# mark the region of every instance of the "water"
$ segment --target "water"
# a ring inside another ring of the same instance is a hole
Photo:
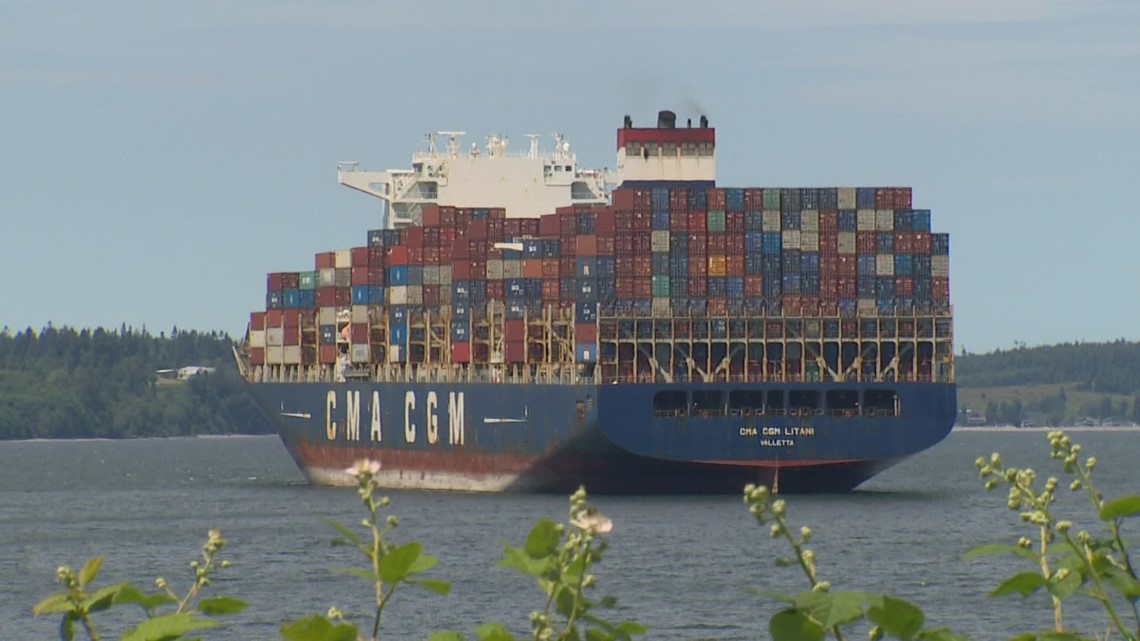
[[[235,562],[211,587],[212,594],[230,594],[251,602],[251,608],[205,636],[210,640],[277,640],[279,623],[337,606],[363,625],[369,620],[370,585],[332,569],[360,565],[350,549],[329,546],[333,533],[321,516],[355,524],[364,514],[352,490],[309,487],[275,437],[244,438],[74,442],[0,442],[0,641],[56,638],[57,618],[33,619],[30,606],[55,590],[54,571],[62,562],[77,567],[90,555],[106,555],[102,582],[129,580],[146,589],[161,575],[182,592],[208,528],[220,527],[229,544],[223,556]],[[1043,432],[955,432],[944,443],[882,474],[852,495],[789,497],[792,523],[811,524],[821,576],[840,588],[885,591],[918,602],[931,622],[983,640],[1050,626],[1051,615],[1044,597],[989,599],[984,594],[1021,565],[1002,556],[961,562],[962,553],[979,542],[1010,542],[1025,531],[1005,506],[1004,492],[984,493],[972,464],[977,456],[1000,450],[1009,464],[1053,470]],[[766,639],[768,619],[779,607],[745,592],[745,587],[791,591],[805,587],[798,570],[775,568],[773,560],[787,552],[750,518],[739,496],[688,498],[595,497],[594,503],[616,523],[607,555],[597,571],[601,593],[619,596],[619,609],[609,618],[634,618],[650,626],[650,639]],[[430,630],[458,629],[471,637],[476,624],[497,619],[525,636],[528,612],[541,607],[541,596],[531,579],[497,567],[504,541],[519,545],[538,516],[566,520],[567,497],[391,492],[393,512],[401,518],[396,540],[419,539],[441,562],[430,575],[452,582],[452,594],[445,597],[412,588],[393,599],[381,630],[387,638],[425,638]],[[1108,496],[1139,491],[1134,463],[1140,456],[1137,432],[1085,433],[1072,436],[1101,461],[1096,473]],[[1089,602],[1073,601],[1066,614],[1071,623],[1088,624],[1096,609]],[[1088,504],[1066,496],[1066,504],[1084,510]]]

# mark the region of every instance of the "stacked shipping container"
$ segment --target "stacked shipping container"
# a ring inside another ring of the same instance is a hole
[[[600,318],[819,316],[891,315],[897,312],[937,315],[949,314],[949,236],[932,232],[930,211],[912,209],[910,188],[656,188],[616,190],[609,207],[565,207],[538,219],[507,219],[503,209],[427,207],[423,227],[369,231],[367,246],[316,255],[314,271],[269,274],[265,311],[250,316],[252,364],[299,365],[390,362],[511,363],[535,362],[550,357],[528,340],[528,321],[545,316],[572,318],[573,361],[583,364],[598,360]],[[447,354],[427,354],[424,325],[408,323],[412,318],[444,321],[447,336],[435,338]]]

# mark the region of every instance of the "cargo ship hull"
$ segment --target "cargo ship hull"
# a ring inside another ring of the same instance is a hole
[[[354,481],[343,471],[359,458],[381,461],[380,480],[386,487],[460,491],[566,492],[584,484],[592,492],[611,494],[737,493],[747,483],[777,484],[782,492],[847,492],[893,464],[942,440],[952,427],[956,406],[955,385],[923,383],[841,384],[843,392],[861,399],[886,393],[895,399],[894,408],[831,407],[824,401],[809,409],[786,405],[796,397],[836,398],[837,384],[723,385],[723,406],[710,406],[706,399],[718,388],[711,384],[515,385],[492,383],[251,383],[251,392],[267,417],[276,425],[287,450],[312,483],[345,486]],[[785,406],[779,409],[732,406],[741,393],[781,395]]]

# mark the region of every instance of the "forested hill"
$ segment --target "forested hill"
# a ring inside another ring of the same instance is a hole
[[[156,336],[124,326],[118,330],[58,328],[49,327],[39,332],[28,329],[14,334],[6,328],[0,333],[0,439],[53,438],[108,438],[236,433],[265,433],[271,429],[252,403],[236,370],[231,351],[232,340],[225,334],[177,330]],[[184,382],[160,380],[156,371],[191,366],[215,367],[214,372],[195,375]]]
[[[1031,348],[1022,347],[983,354],[966,354],[955,359],[958,385],[962,388],[1002,387],[1007,386],[1074,383],[1084,390],[1107,394],[1132,395],[1140,391],[1140,343],[1120,340],[1109,343],[1069,343]]]

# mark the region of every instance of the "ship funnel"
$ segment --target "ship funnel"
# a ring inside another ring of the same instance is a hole
[[[624,118],[624,128],[629,129],[633,127],[631,115],[625,115]]]
[[[676,122],[676,115],[674,112],[667,110],[659,111],[657,127],[659,129],[674,129]]]
[[[705,129],[709,128],[708,127],[708,120],[707,116],[702,115],[700,118],[700,128]]]

